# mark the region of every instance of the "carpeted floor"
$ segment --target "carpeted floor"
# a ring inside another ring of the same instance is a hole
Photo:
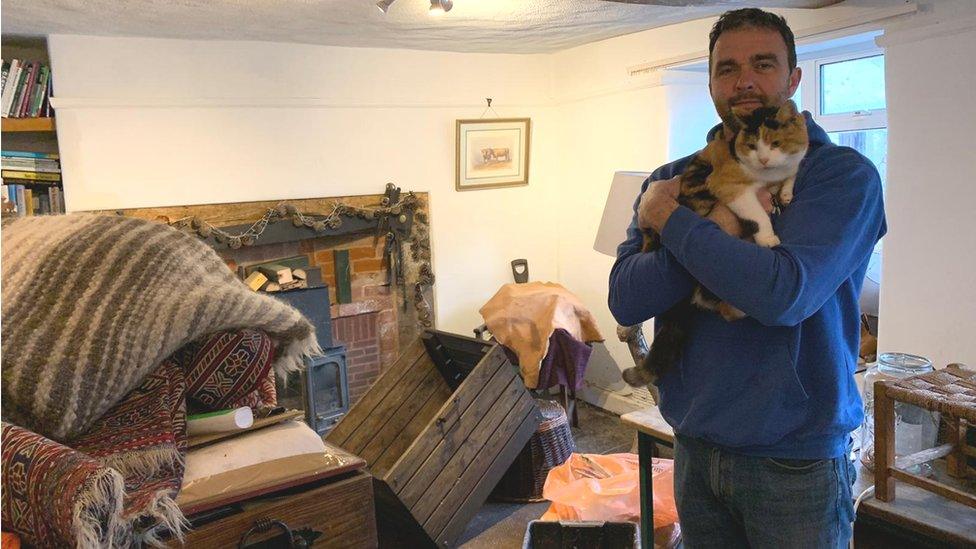
[[[539,518],[547,509],[550,503],[520,504],[494,502],[489,500],[472,520],[458,542],[462,549],[504,549],[521,547],[528,522]],[[579,428],[572,429],[578,452],[606,454],[624,452],[630,452],[635,441],[635,432],[621,424],[618,416],[583,402],[578,402]]]

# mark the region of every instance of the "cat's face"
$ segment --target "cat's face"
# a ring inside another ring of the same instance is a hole
[[[806,153],[809,144],[805,120],[802,114],[797,112],[796,105],[791,101],[787,101],[780,107],[763,107],[755,110],[748,116],[742,120],[742,129],[736,137],[735,150],[740,162],[757,174],[768,174],[772,177],[777,177],[782,171],[795,170]]]

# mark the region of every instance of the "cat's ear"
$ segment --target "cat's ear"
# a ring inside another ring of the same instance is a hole
[[[798,115],[798,110],[795,102],[791,100],[787,100],[780,108],[778,113],[778,117],[782,120],[786,120],[794,117]]]

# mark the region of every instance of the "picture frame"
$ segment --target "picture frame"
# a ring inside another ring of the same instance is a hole
[[[531,133],[531,118],[495,118],[493,119],[469,119],[456,121],[456,191],[463,191],[528,185]]]

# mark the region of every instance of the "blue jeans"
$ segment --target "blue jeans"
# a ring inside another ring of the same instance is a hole
[[[855,469],[848,457],[820,460],[795,460],[754,457],[731,453],[701,440],[680,436],[676,436],[674,465],[675,495],[684,544],[687,549],[744,547],[763,548],[847,548],[851,535],[854,516],[852,490]]]

